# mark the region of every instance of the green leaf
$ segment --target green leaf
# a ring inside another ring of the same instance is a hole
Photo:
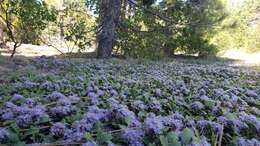
[[[103,144],[111,141],[113,137],[112,136],[110,133],[99,131],[97,134],[97,138],[96,138],[99,143]]]
[[[17,133],[11,132],[9,130],[9,134],[8,138],[10,143],[16,143],[20,142],[20,141],[19,137]]]
[[[209,107],[211,110],[215,105],[215,101],[213,100],[209,100],[205,101],[205,106]]]
[[[19,141],[19,142],[12,143],[11,145],[16,146],[25,146],[27,145],[23,142]]]
[[[181,143],[180,142],[177,134],[173,132],[171,132],[167,134],[168,144],[168,146],[181,146]]]
[[[92,137],[91,133],[87,132],[86,132],[84,136],[87,140],[91,140],[92,138]]]
[[[35,134],[36,136],[39,132],[41,130],[37,127],[30,127],[30,129],[29,130],[25,132],[26,133],[22,135],[25,137],[30,136],[31,134],[31,138],[35,137]]]
[[[181,146],[181,143],[180,142],[177,134],[173,132],[171,132],[166,135],[167,136],[161,135],[159,138],[162,146]]]
[[[162,146],[168,146],[168,142],[167,137],[166,137],[162,135],[161,134],[159,138]]]
[[[10,128],[13,132],[18,133],[20,132],[20,129],[18,125],[14,122],[14,124],[13,122],[10,126]]]
[[[181,136],[181,140],[183,144],[189,144],[192,140],[194,136],[194,134],[192,130],[188,128],[186,128],[182,131]]]
[[[153,143],[149,143],[148,146],[155,146],[157,145]]]
[[[45,116],[41,118],[40,119],[39,123],[46,123],[50,121],[50,120],[49,116]]]

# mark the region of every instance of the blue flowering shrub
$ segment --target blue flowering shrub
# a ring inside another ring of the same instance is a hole
[[[16,71],[8,75],[0,86],[0,143],[7,146],[40,145],[71,145],[94,146],[212,146],[220,145],[241,146],[260,146],[260,71],[255,69],[233,66],[227,63],[219,62],[208,64],[194,64],[187,62],[161,62],[111,59],[107,60],[84,59],[80,60],[67,60],[43,57],[33,59],[26,65],[17,67]]]

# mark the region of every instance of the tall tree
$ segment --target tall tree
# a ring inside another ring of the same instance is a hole
[[[132,0],[124,0],[126,1],[121,0],[101,0],[101,1],[98,6],[99,6],[99,27],[97,35],[97,54],[98,58],[107,58],[111,56],[113,48],[113,44],[115,40],[116,32],[117,29],[119,25],[120,17],[120,11],[122,7],[123,7],[123,10],[127,10],[124,7],[128,5],[127,3],[130,2],[130,3],[141,2],[143,6],[150,6],[153,2],[154,4],[155,0],[136,0],[138,1]],[[89,3],[89,0],[86,1]],[[123,1],[123,5],[122,6],[122,1]]]
[[[113,42],[115,38],[115,33],[118,26],[120,15],[121,4],[121,0],[101,0],[100,6],[99,28],[97,35],[97,56],[100,58],[107,58],[111,56],[113,47]]]
[[[4,21],[3,23],[0,19],[0,47],[4,46]]]
[[[11,56],[12,57],[13,57],[15,53],[17,48],[23,43],[27,43],[33,40],[38,37],[41,33],[42,30],[45,29],[49,21],[55,20],[55,16],[52,10],[47,8],[45,3],[44,1],[32,0],[0,0],[0,18],[4,23],[6,27],[6,33],[13,45]]]

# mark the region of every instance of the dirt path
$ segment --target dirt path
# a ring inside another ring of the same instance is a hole
[[[241,60],[248,64],[259,64],[260,66],[260,51],[256,53],[247,53],[247,52],[236,49],[231,49],[227,51],[220,56],[222,57],[232,59]]]

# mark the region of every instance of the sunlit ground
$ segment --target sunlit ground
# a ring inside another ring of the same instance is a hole
[[[223,56],[222,54],[221,57],[232,59],[239,60],[243,61],[245,64],[254,65],[260,65],[260,52],[254,53],[247,53],[247,52],[236,49],[229,49],[231,50],[227,50],[224,54],[223,52]]]
[[[56,48],[47,46],[40,46],[28,44],[24,44],[17,48],[16,55],[28,57],[33,57],[45,55],[45,56],[49,56],[60,55],[62,51],[62,53],[66,53],[71,52],[66,48],[58,48],[58,51]],[[3,56],[10,56],[11,54],[11,50],[7,50],[7,49],[4,50],[0,48],[0,51]],[[95,50],[90,48],[91,49],[88,49],[84,52],[92,52]],[[78,52],[76,51],[78,50],[74,49],[73,53]]]
[[[46,46],[40,46],[28,44],[24,44],[18,48],[16,54],[18,56],[33,57],[45,55],[46,56],[50,56],[59,55],[62,53],[60,52],[67,53],[68,53],[68,49],[64,48],[59,48],[59,50],[56,49],[52,47]],[[231,49],[220,53],[219,57],[237,60],[241,63],[241,62],[247,65],[260,65],[260,52],[256,53],[247,53],[247,52],[236,49]],[[4,50],[0,48],[0,51],[3,56],[10,56],[11,50]],[[91,48],[85,51],[86,52],[93,52],[94,50],[95,49]],[[76,53],[76,49],[72,52]]]

